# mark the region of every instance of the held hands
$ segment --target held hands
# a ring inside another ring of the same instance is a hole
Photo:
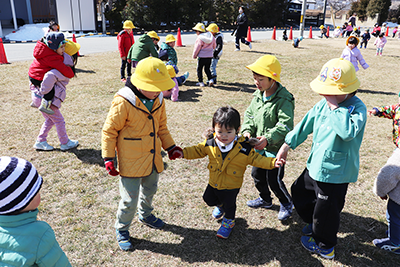
[[[284,143],[279,150],[276,156],[276,161],[275,165],[282,166],[285,164],[286,164],[287,155],[290,148],[286,143]]]
[[[168,150],[169,159],[172,160],[174,160],[178,158],[183,158],[183,152],[182,148],[181,148],[178,146],[174,146],[172,149]]]
[[[368,116],[376,115],[376,113],[377,113],[375,109],[370,110],[366,111],[368,112]]]
[[[258,150],[262,150],[263,149],[268,145],[268,141],[267,140],[264,136],[261,136],[256,138],[260,141],[259,142],[257,145],[256,144],[254,148]]]
[[[105,161],[105,166],[107,171],[111,176],[115,176],[119,175],[119,172],[115,169],[114,165],[114,161],[111,159],[107,159],[103,160]]]

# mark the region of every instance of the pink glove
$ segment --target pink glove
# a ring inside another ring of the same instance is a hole
[[[112,160],[105,160],[105,166],[107,171],[111,176],[115,176],[119,175],[119,172],[115,169],[114,165],[114,161]]]
[[[168,150],[169,159],[172,160],[174,160],[178,158],[182,158],[183,156],[183,152],[182,148],[181,148],[178,146],[174,146],[172,149]]]

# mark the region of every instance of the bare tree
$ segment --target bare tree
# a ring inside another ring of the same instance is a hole
[[[342,1],[344,0],[328,0],[328,4],[330,8],[331,13],[332,21],[335,27],[335,20],[336,16],[340,11],[344,10],[349,7],[350,7],[351,4],[357,0]]]

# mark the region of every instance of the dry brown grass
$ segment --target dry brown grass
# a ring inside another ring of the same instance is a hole
[[[40,112],[29,107],[30,97],[28,86],[27,71],[31,62],[20,62],[0,66],[0,108],[2,116],[0,123],[0,155],[17,156],[31,161],[37,168],[44,179],[40,209],[40,219],[47,221],[53,228],[60,244],[74,266],[398,266],[398,257],[375,248],[370,241],[383,237],[386,230],[385,214],[386,204],[372,193],[372,187],[375,176],[394,148],[391,139],[391,121],[369,117],[361,152],[361,164],[358,182],[350,185],[342,218],[335,260],[325,260],[304,250],[300,244],[301,230],[304,224],[296,213],[287,223],[281,224],[277,219],[279,204],[275,197],[273,210],[252,210],[246,206],[246,201],[258,197],[249,170],[245,175],[245,182],[238,197],[237,224],[229,240],[219,240],[214,236],[219,226],[211,217],[212,209],[203,203],[202,194],[208,182],[207,159],[189,161],[185,160],[170,161],[165,157],[168,168],[160,176],[159,190],[154,201],[155,213],[169,224],[161,231],[148,228],[134,221],[130,231],[136,242],[135,251],[127,253],[119,250],[115,240],[114,227],[115,214],[119,198],[117,178],[106,175],[101,157],[100,144],[101,130],[114,94],[122,86],[118,78],[119,60],[117,52],[87,55],[79,59],[77,77],[72,79],[68,87],[67,99],[61,110],[66,119],[67,131],[71,139],[79,139],[80,145],[77,149],[64,153],[58,150],[51,152],[37,152],[32,147],[43,121]],[[225,44],[224,53],[218,65],[218,86],[214,88],[196,88],[196,61],[191,59],[192,46],[177,48],[181,72],[189,71],[191,75],[188,82],[180,90],[180,103],[166,100],[169,128],[177,144],[184,146],[194,145],[201,141],[201,134],[206,127],[210,126],[212,115],[220,105],[233,105],[242,115],[251,100],[254,89],[251,72],[244,67],[266,53],[277,56],[282,66],[282,83],[296,98],[295,120],[296,124],[321,97],[310,90],[309,83],[317,75],[323,64],[331,58],[339,57],[344,47],[344,39],[305,40],[300,43],[300,49],[294,49],[289,42],[265,41],[253,43],[253,51],[243,47],[241,52],[235,52],[233,43]],[[372,42],[362,54],[371,67],[356,73],[362,82],[358,95],[369,108],[379,105],[391,104],[398,101],[398,41],[389,39],[382,57],[376,57]],[[304,168],[310,148],[310,139],[289,154],[290,160],[286,169],[285,181],[288,188]],[[56,133],[53,129],[48,140],[50,144],[59,147]]]

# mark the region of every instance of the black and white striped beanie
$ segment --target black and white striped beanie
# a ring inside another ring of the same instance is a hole
[[[0,157],[0,215],[4,215],[20,211],[27,206],[40,190],[43,180],[33,165],[29,162],[23,159],[14,157],[5,157]]]

